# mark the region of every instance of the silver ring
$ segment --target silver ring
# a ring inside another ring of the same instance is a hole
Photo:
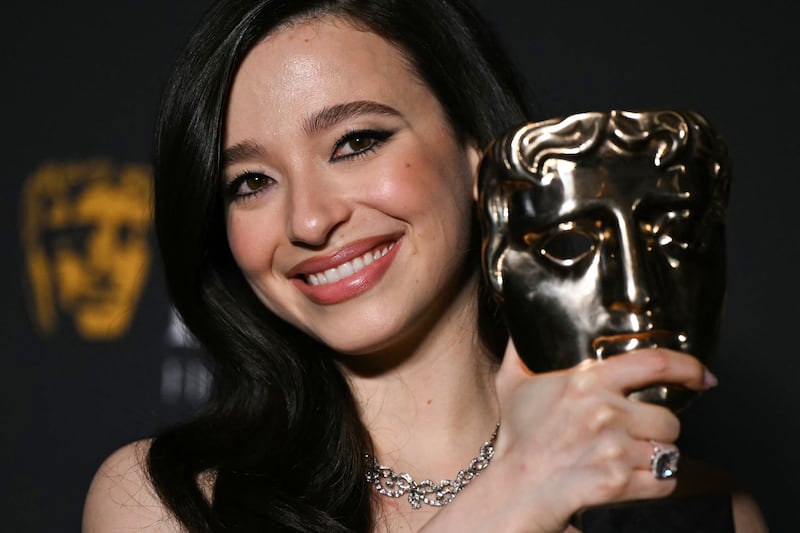
[[[680,457],[680,453],[676,447],[663,445],[651,439],[650,443],[653,447],[653,452],[651,456],[651,472],[656,479],[668,479],[673,477],[677,474],[678,468],[678,464]]]

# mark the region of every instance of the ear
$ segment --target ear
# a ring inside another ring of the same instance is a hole
[[[466,146],[468,162],[471,170],[473,200],[478,201],[478,178],[480,162],[483,156],[483,150],[479,147],[479,143],[474,140],[468,140]]]

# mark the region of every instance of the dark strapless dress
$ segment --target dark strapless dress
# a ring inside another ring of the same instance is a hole
[[[651,500],[590,509],[583,512],[577,525],[586,533],[734,533],[734,527],[731,495],[721,493],[656,500]]]

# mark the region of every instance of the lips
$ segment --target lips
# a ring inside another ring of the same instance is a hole
[[[307,275],[307,282],[313,286],[324,285],[330,283],[334,283],[346,278],[360,271],[374,262],[379,260],[389,252],[394,247],[395,243],[393,242],[386,246],[379,247],[366,253],[362,256],[357,257],[351,261],[347,261],[334,268],[329,268],[323,272]]]
[[[400,234],[368,238],[351,243],[328,256],[311,258],[298,264],[287,273],[293,284],[307,297],[316,304],[329,305],[347,300],[370,289],[381,279],[391,264],[401,243]]]

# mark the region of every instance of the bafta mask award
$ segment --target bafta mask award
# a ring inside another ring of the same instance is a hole
[[[511,337],[525,364],[535,372],[566,368],[588,359],[602,359],[639,348],[662,347],[689,353],[708,365],[716,349],[726,285],[725,220],[730,181],[727,147],[703,116],[691,110],[589,112],[523,125],[496,139],[484,154],[479,175],[479,205],[483,234],[483,270],[502,307]],[[637,398],[679,410],[689,404],[694,393],[672,386],[656,386],[632,393]]]

